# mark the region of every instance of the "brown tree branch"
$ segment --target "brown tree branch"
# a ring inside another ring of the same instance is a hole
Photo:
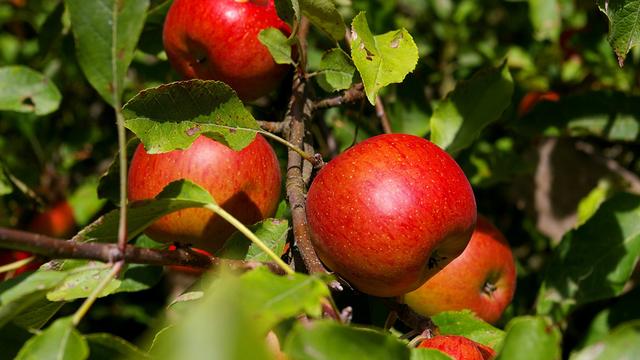
[[[395,312],[398,319],[411,328],[420,332],[427,330],[435,335],[437,328],[430,318],[422,316],[413,311],[407,304],[402,304],[390,299],[385,301],[386,305],[393,311]]]
[[[344,91],[341,95],[333,97],[320,100],[314,103],[314,110],[340,106],[346,103],[352,103],[364,99],[365,96],[363,84],[358,82],[348,89]]]
[[[118,244],[108,243],[86,243],[54,238],[38,234],[0,227],[0,248],[26,251],[49,258],[95,260],[110,263],[124,260],[128,263],[147,264],[151,265],[168,266],[176,265],[204,269],[221,266],[239,270],[249,270],[265,264],[275,274],[284,274],[281,268],[275,264],[250,261],[232,260],[207,256],[188,249],[179,248],[175,250],[158,250],[128,245],[123,253],[119,248]]]
[[[303,165],[301,155],[289,149],[288,154],[286,185],[286,191],[292,214],[293,232],[296,244],[308,273],[326,273],[326,270],[318,258],[311,242],[306,216],[306,188],[303,176]],[[302,60],[294,75],[292,86],[292,93],[288,108],[287,118],[284,122],[289,126],[285,131],[285,136],[288,141],[298,148],[308,149],[309,145],[305,146],[304,138],[306,134],[305,122],[311,119],[313,104],[309,97],[305,75],[306,64]],[[305,59],[306,45],[306,37],[309,26],[308,20],[303,18],[298,35],[300,46],[301,59]]]
[[[386,134],[391,134],[392,132],[390,122],[388,117],[381,97],[378,95],[376,98],[375,104],[376,114],[378,117],[381,123],[383,131]]]
[[[262,129],[271,133],[277,134],[281,134],[284,130],[285,126],[285,122],[262,121],[258,121],[258,123]]]

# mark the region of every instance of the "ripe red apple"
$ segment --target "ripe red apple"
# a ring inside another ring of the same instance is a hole
[[[242,100],[252,100],[267,94],[275,89],[291,67],[276,64],[268,50],[257,38],[261,30],[271,27],[277,28],[288,36],[290,32],[290,27],[277,16],[273,0],[174,0],[165,20],[163,32],[163,44],[169,60],[176,71],[187,78],[197,78],[223,81],[233,88]]]
[[[205,188],[221,206],[244,224],[252,224],[273,214],[276,210],[280,194],[281,178],[278,160],[272,148],[262,136],[258,135],[250,145],[239,151],[235,151],[226,146],[202,135],[187,150],[176,150],[161,154],[148,154],[142,145],[138,146],[131,162],[128,178],[128,198],[132,201],[154,198],[170,182],[181,179],[187,179]],[[213,253],[223,245],[225,241],[235,230],[233,226],[207,209],[185,209],[166,215],[158,220],[148,228],[146,233],[155,240],[163,242],[179,242],[193,245],[198,248]]]
[[[526,94],[521,100],[518,106],[518,116],[522,117],[532,110],[535,105],[543,101],[550,101],[554,102],[559,101],[560,97],[559,94],[553,91],[541,92],[532,91]]]
[[[51,207],[43,212],[35,216],[28,226],[29,230],[34,232],[53,237],[64,238],[71,236],[75,230],[76,224],[72,208],[66,200],[64,200],[55,204]]]
[[[27,252],[22,251],[8,250],[0,250],[0,266],[6,265],[33,256],[33,255]],[[3,281],[9,278],[14,277],[28,271],[36,270],[43,262],[37,261],[31,261],[31,262],[17,269],[10,272],[4,273],[0,273],[0,281]]]
[[[397,296],[417,288],[429,278],[462,252],[470,238],[476,219],[476,204],[471,186],[457,163],[445,152],[429,141],[412,135],[391,134],[372,137],[354,146],[331,161],[319,171],[309,190],[307,200],[307,216],[314,246],[320,259],[331,269],[347,280],[359,290],[370,295],[386,297]]]
[[[494,350],[486,346],[473,341],[463,336],[447,335],[441,335],[422,341],[418,347],[419,348],[430,348],[439,350],[456,360],[488,360],[493,359],[496,355]]]
[[[470,241],[463,253],[418,289],[405,295],[404,300],[406,304],[418,313],[428,317],[443,311],[454,310],[470,309],[487,322],[494,323],[498,320],[512,299],[515,291],[516,281],[516,273],[514,259],[508,243],[500,231],[495,228],[486,218],[479,216],[477,224]]]

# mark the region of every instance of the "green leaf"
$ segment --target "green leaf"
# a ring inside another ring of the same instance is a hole
[[[589,194],[582,199],[578,205],[576,227],[583,225],[586,221],[594,215],[600,206],[612,193],[614,189],[611,180],[605,178],[600,180],[595,188],[589,192]]]
[[[369,28],[365,13],[361,12],[352,20],[352,34],[351,55],[354,63],[362,78],[366,94],[371,104],[375,104],[375,99],[380,89],[392,83],[399,83],[403,81],[406,75],[414,70],[418,59],[418,49],[411,36],[405,29],[396,30],[380,35],[374,36]]]
[[[622,292],[636,265],[640,251],[640,196],[627,193],[619,193],[601,205],[594,215],[583,225],[567,234],[555,250],[547,270],[538,295],[537,310],[538,314],[551,314],[560,319],[574,308],[579,305],[616,296]]]
[[[7,195],[13,192],[13,188],[11,180],[7,177],[7,175],[1,165],[0,167],[0,196]]]
[[[235,150],[239,150],[250,144],[255,137],[255,131],[237,131],[240,129],[259,129],[259,126],[232,89],[222,82],[196,79],[167,84],[141,91],[124,106],[125,126],[137,135],[151,154],[171,151],[177,149],[186,149],[201,134],[221,142]]]
[[[640,308],[637,303],[640,303],[640,287],[635,287],[632,291],[615,300],[614,303],[597,314],[591,323],[582,342],[583,345],[588,346],[592,345],[606,338],[611,332],[613,328],[621,324],[630,320],[640,320]]]
[[[298,273],[284,277],[276,275],[264,268],[259,268],[244,274],[240,277],[243,293],[243,305],[247,307],[246,311],[252,315],[253,322],[252,326],[260,332],[265,333],[279,322],[287,318],[296,316],[304,313],[318,318],[321,314],[321,300],[331,295],[328,288],[324,282],[318,278]]]
[[[26,329],[40,329],[51,320],[51,319],[62,307],[66,303],[62,302],[51,302],[47,300],[44,293],[40,293],[41,297],[36,301],[32,303],[21,311],[12,321],[15,324]]]
[[[95,217],[105,204],[105,200],[99,198],[98,195],[97,190],[99,183],[97,177],[88,177],[78,186],[68,198],[69,204],[73,211],[74,220],[78,226],[83,226],[87,224]]]
[[[89,349],[86,340],[78,333],[73,324],[71,318],[63,318],[58,320],[45,330],[27,341],[16,357],[15,360],[79,360],[86,359],[89,355]]]
[[[132,344],[121,338],[108,333],[99,333],[85,336],[85,338],[88,343],[91,355],[91,360],[131,359],[132,360],[150,359],[150,357],[144,352]]]
[[[610,44],[618,58],[618,64],[622,67],[627,54],[635,46],[640,42],[640,1],[636,0],[598,0],[598,8],[609,18],[609,34],[608,39]]]
[[[169,213],[186,208],[195,207],[201,207],[214,202],[211,196],[206,190],[191,182],[183,180],[179,180],[173,182],[166,186],[163,190],[154,200],[142,201],[131,204],[127,213],[127,223],[128,239],[132,239],[138,235],[157,219]],[[75,241],[81,241],[116,242],[117,238],[119,219],[119,210],[113,210],[95,221],[90,225],[83,229],[74,238]]]
[[[299,6],[302,14],[308,18],[310,22],[335,40],[338,41],[344,38],[345,34],[346,26],[341,15],[337,10],[333,1],[331,0],[298,0]],[[296,2],[293,0],[292,4]]]
[[[292,25],[294,19],[299,20],[301,11],[300,6],[298,0],[275,0],[275,5],[278,16],[286,22]]]
[[[581,94],[564,96],[557,102],[542,102],[538,104],[516,124],[516,129],[523,134],[541,133],[550,136],[566,135],[575,137],[596,136],[612,141],[632,141],[638,138],[640,131],[640,97],[618,92],[604,91],[592,91]]]
[[[485,345],[494,348],[502,341],[505,335],[504,331],[494,327],[475,316],[471,311],[465,310],[461,311],[448,311],[437,314],[431,318],[434,324],[437,325],[441,335],[457,335],[466,337],[474,341]]]
[[[287,220],[282,219],[266,219],[248,228],[260,239],[276,254],[282,254],[284,250],[285,245],[289,228],[289,224]],[[239,232],[235,232],[225,243],[223,247],[216,255],[223,258],[244,260],[265,261],[271,261],[270,257],[260,249],[252,242]]]
[[[562,14],[558,0],[529,0],[529,17],[534,29],[534,35],[537,41],[550,40],[557,41],[559,37],[561,28],[561,16]]]
[[[623,324],[616,328],[602,340],[572,355],[569,360],[598,360],[621,359],[637,359],[640,355],[640,319]]]
[[[78,62],[89,82],[103,98],[107,102],[113,106],[120,100],[124,87],[124,80],[145,21],[146,11],[149,5],[149,0],[126,1],[110,0],[97,0],[93,1],[77,0],[65,0],[70,19],[75,40]]]
[[[506,329],[506,335],[504,341],[498,354],[497,360],[505,359],[538,360],[556,360],[561,358],[561,353],[560,344],[561,336],[559,331],[551,325],[544,318],[538,317],[527,316],[515,318],[508,323]]]
[[[486,69],[477,73],[468,81],[459,83],[453,92],[448,95],[436,108],[431,119],[431,140],[437,145],[451,153],[455,153],[471,145],[483,128],[500,117],[503,112],[510,104],[514,86],[511,75],[505,62],[501,67],[497,68]]]
[[[425,348],[411,348],[411,355],[410,359],[413,360],[451,360],[452,358],[442,352],[438,350]]]
[[[342,325],[333,321],[321,320],[305,325],[297,324],[288,336],[284,345],[285,353],[293,360],[300,360],[329,359],[336,360],[367,359],[372,360],[379,359],[383,360],[392,359],[410,359],[409,348],[393,336],[375,330]]]
[[[339,48],[335,48],[323,53],[318,71],[320,72],[319,83],[325,90],[330,92],[334,91],[347,89],[351,86],[355,72],[355,68],[347,54]]]
[[[37,115],[45,115],[55,111],[58,109],[62,96],[53,82],[40,73],[25,66],[15,65],[17,66],[10,66],[0,67],[0,111],[12,111],[30,113],[34,113]]]
[[[279,64],[293,64],[294,62],[291,56],[291,45],[287,37],[278,29],[272,27],[263,30],[259,33],[258,38],[261,43],[267,47],[275,62]]]

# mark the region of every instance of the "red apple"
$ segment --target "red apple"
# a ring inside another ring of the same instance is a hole
[[[447,335],[441,335],[422,341],[418,347],[419,348],[429,348],[436,349],[448,355],[456,360],[488,360],[493,359],[496,355],[494,350],[486,346],[473,341],[463,336]]]
[[[559,94],[553,91],[541,92],[532,91],[526,94],[521,100],[518,106],[518,116],[522,117],[532,110],[535,105],[543,101],[548,101],[557,102],[560,98]]]
[[[33,255],[27,252],[22,251],[8,250],[0,250],[0,266],[6,265],[33,256]],[[36,270],[42,263],[38,261],[31,261],[31,262],[13,271],[4,273],[0,273],[0,281],[2,281],[28,271]]]
[[[429,278],[462,252],[470,238],[476,219],[476,204],[471,186],[457,163],[445,152],[429,141],[412,135],[391,134],[372,137],[356,145],[334,159],[319,171],[308,192],[307,205],[307,216],[314,246],[320,259],[331,269],[347,280],[358,290],[371,295],[386,297],[397,296],[417,288]]]
[[[35,216],[28,226],[28,230],[52,237],[65,238],[72,236],[76,226],[73,210],[67,201],[63,200],[55,204],[45,211]]]
[[[469,243],[463,253],[418,289],[404,296],[405,303],[415,311],[425,316],[431,316],[443,311],[469,309],[476,313],[481,318],[490,323],[495,323],[513,298],[516,284],[516,273],[514,259],[508,243],[502,234],[485,217],[479,216],[476,228]]]
[[[222,207],[243,223],[252,224],[273,214],[276,210],[280,194],[281,178],[278,160],[272,148],[262,136],[258,135],[252,143],[240,151],[235,151],[220,143],[203,136],[199,137],[187,150],[177,150],[161,154],[148,154],[142,145],[138,146],[131,162],[128,178],[128,198],[132,201],[154,198],[170,182],[181,179],[187,179],[205,188]],[[223,245],[225,241],[235,230],[233,226],[207,209],[185,209],[167,215],[159,219],[147,229],[147,234],[155,240],[163,242],[179,242],[193,245],[198,248],[213,253]]]
[[[258,34],[264,29],[271,27],[278,29],[288,36],[290,32],[290,27],[277,16],[273,0],[174,0],[165,20],[163,32],[163,41],[165,50],[172,65],[177,72],[188,78],[220,80],[231,86],[243,100],[252,100],[267,94],[275,89],[291,67],[276,64],[268,50],[258,39]]]

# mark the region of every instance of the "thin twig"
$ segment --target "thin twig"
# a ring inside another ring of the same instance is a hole
[[[392,300],[388,300],[384,302],[390,309],[396,313],[398,319],[402,321],[406,325],[412,328],[421,332],[428,330],[435,334],[436,329],[435,325],[430,318],[420,315],[415,312],[405,304],[401,304],[396,302]]]
[[[338,96],[333,97],[320,100],[314,103],[314,110],[323,109],[340,106],[346,103],[353,103],[363,99],[365,97],[364,88],[362,83],[357,83],[344,92]]]
[[[109,243],[86,243],[54,238],[34,233],[0,227],[0,248],[26,251],[49,258],[95,260],[110,263],[124,260],[129,263],[169,266],[177,265],[203,269],[214,267],[226,267],[238,270],[250,270],[263,265],[268,267],[273,273],[284,274],[283,270],[275,263],[224,259],[207,256],[191,250],[179,248],[175,250],[159,250],[139,247],[131,245],[127,246],[124,253],[120,252],[117,244]]]
[[[381,97],[378,95],[376,98],[375,102],[376,114],[380,120],[384,134],[391,134],[392,132],[390,122],[388,117]]]
[[[258,123],[262,129],[271,133],[277,134],[281,134],[284,130],[285,126],[285,122],[264,121],[258,121]]]
[[[113,279],[117,277],[120,273],[124,266],[124,261],[122,260],[114,264],[113,265],[111,270],[86,299],[74,314],[72,320],[73,324],[77,326],[81,320],[86,314],[95,302],[99,296]]]

